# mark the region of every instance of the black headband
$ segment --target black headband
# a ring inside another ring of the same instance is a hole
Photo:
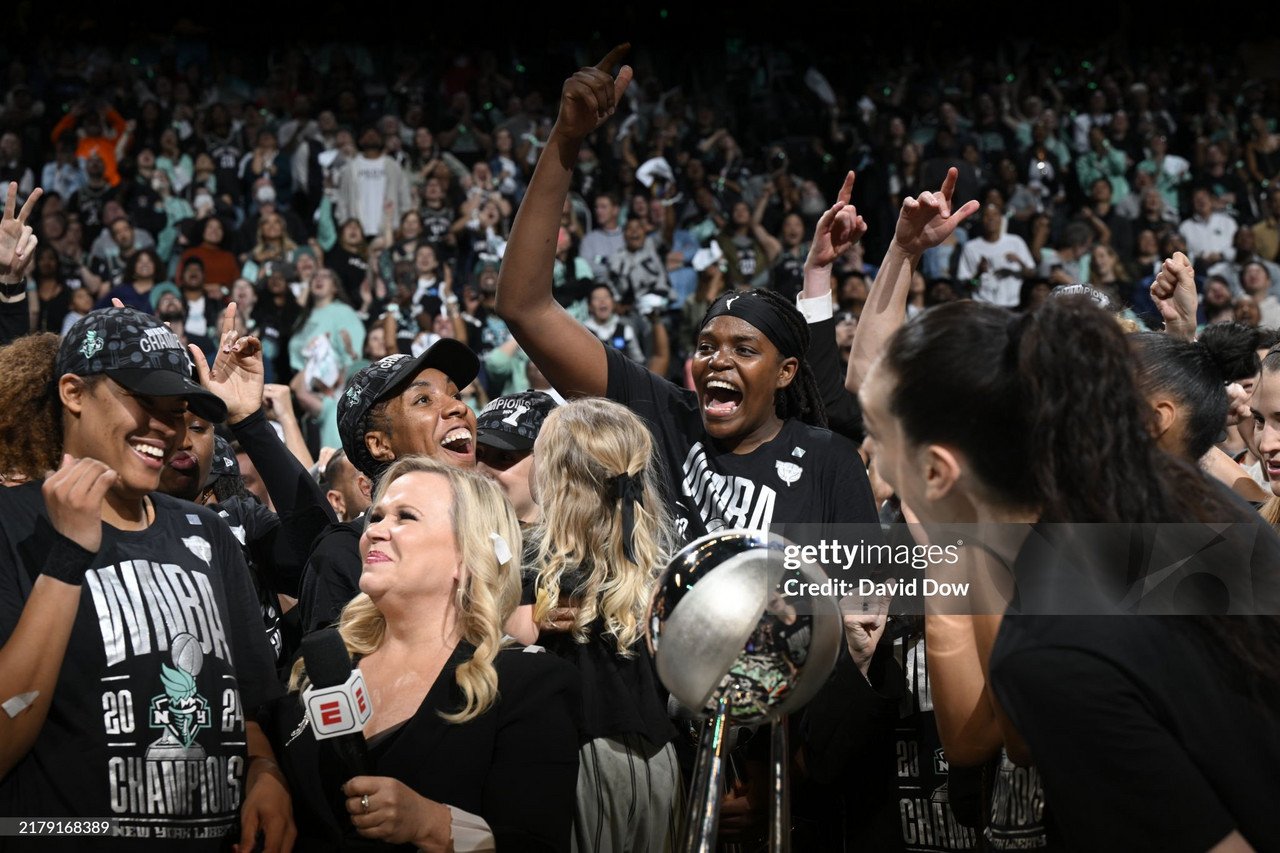
[[[804,354],[801,340],[779,316],[777,310],[754,291],[748,291],[741,293],[736,293],[713,304],[703,319],[699,332],[715,317],[727,315],[742,319],[765,335],[785,358],[801,358]]]

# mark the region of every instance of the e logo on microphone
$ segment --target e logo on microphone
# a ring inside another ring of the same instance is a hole
[[[353,669],[345,683],[324,688],[308,687],[303,693],[303,699],[314,736],[319,740],[362,731],[371,714],[371,709],[362,675],[358,669]]]

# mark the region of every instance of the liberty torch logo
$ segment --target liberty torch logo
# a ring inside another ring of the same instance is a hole
[[[95,330],[90,330],[87,334],[80,348],[81,354],[87,359],[91,359],[105,346]]]
[[[203,748],[194,742],[200,730],[210,728],[211,717],[207,700],[196,692],[195,676],[199,674],[203,663],[203,654],[198,640],[190,634],[183,633],[174,638],[171,648],[173,667],[161,663],[161,680],[165,693],[153,697],[150,704],[150,728],[163,730],[162,736],[149,746],[146,754],[148,759],[202,759],[205,755]]]

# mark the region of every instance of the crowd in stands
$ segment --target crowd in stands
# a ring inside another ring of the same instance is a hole
[[[620,106],[625,118],[594,133],[580,153],[556,248],[555,296],[601,340],[664,376],[681,377],[699,312],[724,290],[764,287],[794,297],[813,226],[849,167],[858,174],[853,200],[873,225],[864,243],[836,266],[836,294],[846,340],[860,314],[900,203],[958,167],[957,200],[983,202],[983,213],[922,259],[911,310],[963,297],[1021,309],[1037,306],[1053,286],[1088,282],[1141,323],[1157,327],[1160,317],[1147,294],[1162,259],[1186,251],[1196,269],[1200,322],[1280,323],[1280,137],[1275,83],[1246,77],[1238,62],[1216,69],[1161,62],[1131,66],[1081,50],[1040,63],[1010,50],[945,65],[908,62],[878,68],[860,92],[849,88],[848,72],[782,48],[754,47],[722,64],[759,63],[759,73],[705,86],[706,76],[662,67],[640,47],[636,65],[645,73]],[[484,369],[469,395],[478,409],[488,397],[529,388],[528,361],[492,309],[493,289],[514,218],[551,125],[556,93],[496,48],[420,57],[337,44],[273,50],[248,73],[243,56],[180,43],[129,60],[82,46],[8,63],[0,112],[0,186],[16,180],[20,203],[37,183],[46,191],[33,221],[43,252],[28,283],[30,317],[7,327],[6,340],[27,329],[58,331],[112,297],[162,317],[200,344],[232,298],[241,306],[237,323],[266,342],[271,381],[289,384],[318,441],[334,444],[333,399],[360,365],[394,352],[420,352],[441,336],[463,339],[482,357]]]

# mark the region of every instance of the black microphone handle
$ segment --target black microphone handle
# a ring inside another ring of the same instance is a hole
[[[359,776],[373,775],[373,768],[365,739],[362,734],[359,732],[326,739],[322,741],[332,746],[335,755],[352,777]]]

